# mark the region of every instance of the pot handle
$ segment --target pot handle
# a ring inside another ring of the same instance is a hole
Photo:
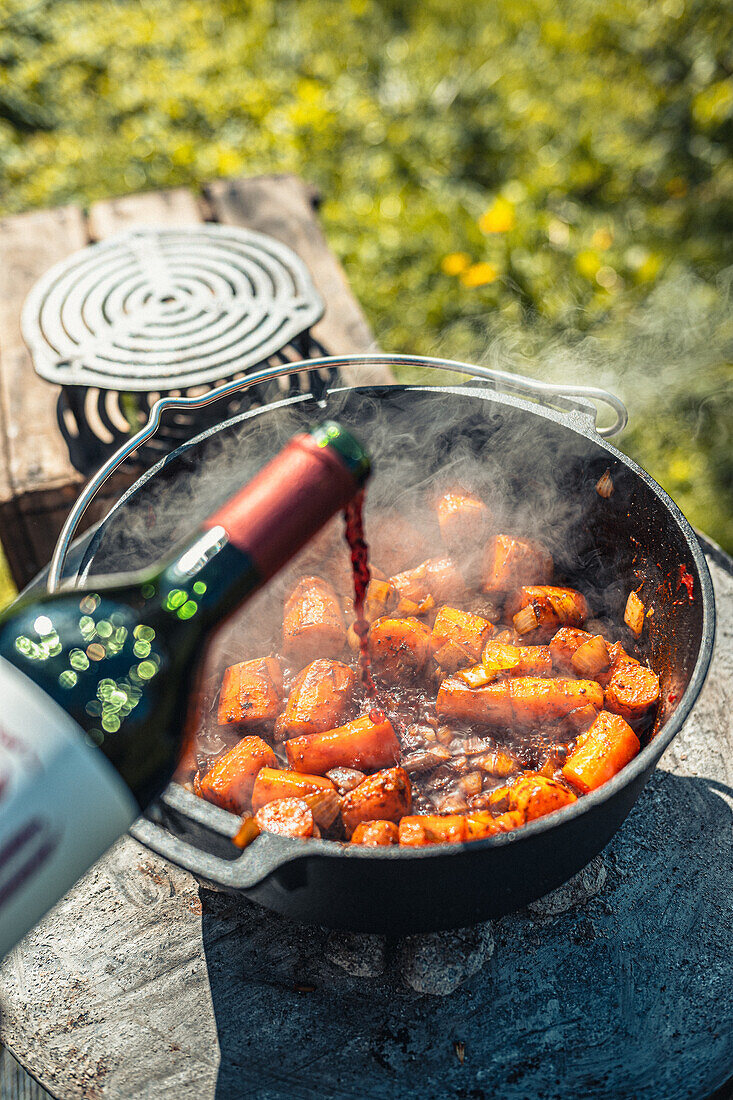
[[[314,855],[302,841],[263,832],[237,856],[233,843],[231,849],[233,858],[228,859],[218,856],[175,834],[165,824],[164,810],[173,810],[184,815],[188,824],[193,822],[207,832],[213,832],[219,841],[233,837],[241,823],[239,818],[208,803],[203,803],[206,813],[214,817],[215,831],[199,812],[198,797],[173,783],[162,796],[160,802],[154,803],[147,812],[130,826],[130,835],[158,855],[198,877],[214,882],[220,887],[232,890],[247,890],[255,886],[278,868],[296,859]]]
[[[109,478],[133,452],[155,435],[164,412],[171,410],[195,409],[284,376],[331,368],[367,366],[409,366],[447,371],[470,376],[490,384],[496,389],[536,399],[545,404],[555,404],[566,410],[570,408],[591,415],[597,435],[605,438],[615,434],[626,425],[628,418],[626,407],[620,399],[607,391],[593,387],[558,385],[542,382],[496,369],[437,358],[394,354],[363,354],[327,357],[287,363],[255,372],[242,379],[230,381],[199,396],[168,396],[161,398],[152,406],[148,421],[142,429],[124,443],[104,464],[83,489],[66,519],[53,552],[47,579],[47,591],[52,594],[59,588],[69,547],[79,523],[93,499]],[[596,423],[597,411],[593,402],[605,404],[613,409],[616,418],[610,426],[598,427]]]

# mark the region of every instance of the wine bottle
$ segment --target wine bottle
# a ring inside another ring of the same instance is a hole
[[[123,832],[169,781],[179,758],[198,663],[208,637],[219,622],[257,590],[360,490],[369,473],[369,459],[360,444],[338,424],[329,420],[312,431],[296,436],[256,477],[159,565],[138,573],[106,578],[85,589],[64,589],[52,595],[32,595],[16,603],[0,621],[0,958],[13,946]]]

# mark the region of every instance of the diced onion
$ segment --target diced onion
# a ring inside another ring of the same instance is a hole
[[[469,668],[458,671],[455,675],[461,679],[471,688],[476,688],[484,686],[493,679],[495,674],[488,673],[482,664],[478,664]]]
[[[507,754],[499,750],[495,750],[482,756],[472,758],[472,765],[478,767],[482,770],[498,776],[505,777],[520,769],[517,761]]]
[[[572,664],[574,671],[584,678],[594,679],[599,674],[607,670],[611,663],[609,652],[605,640],[599,635],[594,635],[577,649],[572,657]]]
[[[514,628],[518,634],[523,635],[528,633],[537,628],[539,621],[534,606],[530,604],[513,616],[513,622]]]
[[[453,757],[448,749],[439,744],[427,750],[414,752],[403,758],[402,767],[409,773],[415,773],[429,770],[449,761]]]
[[[644,623],[645,607],[643,603],[635,591],[632,590],[629,594],[626,605],[624,615],[624,621],[633,634],[637,638],[641,635]]]
[[[232,839],[234,844],[238,847],[242,849],[246,848],[260,833],[260,828],[253,816],[245,816],[237,833]]]
[[[483,651],[482,660],[483,666],[487,674],[493,679],[498,673],[508,671],[515,667],[520,662],[520,654],[516,646],[501,643],[494,641],[489,641]]]
[[[440,726],[436,731],[436,740],[442,745],[449,745],[454,739],[456,735],[452,728],[445,726]]]
[[[302,799],[310,808],[315,822],[326,829],[331,825],[341,810],[341,799],[335,790],[320,790],[315,792],[302,795]]]
[[[481,792],[483,783],[483,777],[480,771],[473,771],[464,776],[459,782],[459,787],[466,797],[472,796]]]
[[[596,492],[604,499],[608,499],[612,494],[614,490],[614,484],[611,476],[610,469],[606,469],[596,485]]]

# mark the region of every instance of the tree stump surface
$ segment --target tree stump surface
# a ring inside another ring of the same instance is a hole
[[[528,909],[471,929],[399,939],[353,935],[300,926],[241,899],[199,888],[194,878],[155,856],[129,837],[120,841],[6,960],[0,973],[1,1039],[37,1080],[59,1100],[212,1100],[338,1098],[496,1098],[500,1100],[683,1100],[730,1096],[725,1083],[733,1073],[733,957],[730,920],[733,907],[733,562],[711,547],[708,556],[719,608],[716,646],[709,677],[692,715],[667,752],[625,824],[601,855],[568,883]]]

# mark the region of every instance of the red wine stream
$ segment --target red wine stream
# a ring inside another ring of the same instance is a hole
[[[349,547],[352,568],[354,588],[354,606],[355,616],[354,629],[359,639],[360,647],[360,668],[362,684],[371,698],[378,701],[378,691],[372,675],[368,643],[369,624],[364,615],[364,606],[366,593],[371,577],[368,560],[368,546],[364,536],[363,519],[364,491],[360,491],[344,510],[345,530],[345,538]]]

